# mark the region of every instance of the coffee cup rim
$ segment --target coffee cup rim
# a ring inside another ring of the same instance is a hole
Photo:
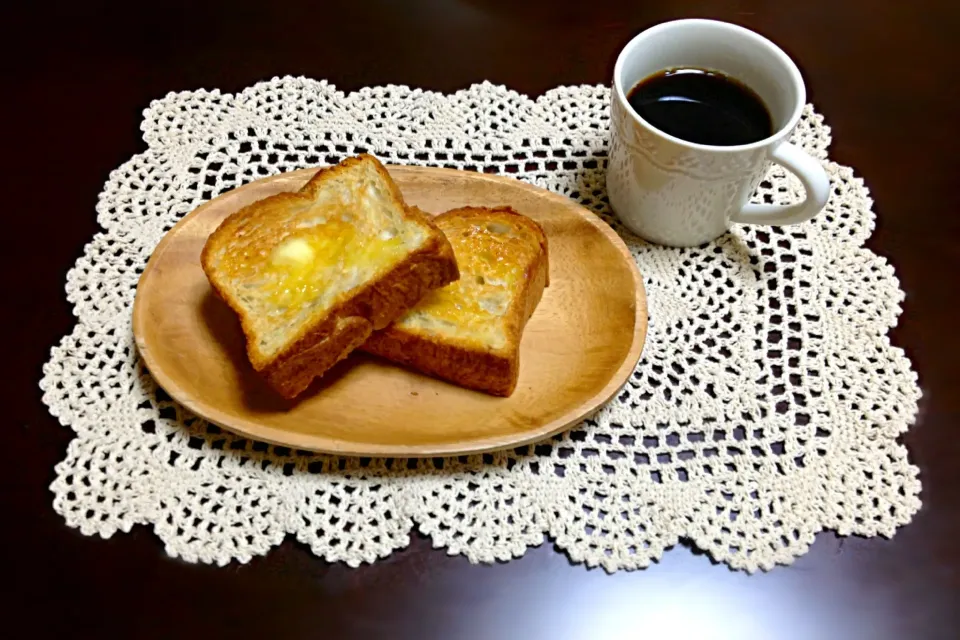
[[[796,64],[782,49],[769,39],[752,30],[733,23],[709,19],[692,18],[663,22],[647,29],[634,36],[623,48],[618,55],[614,69],[613,83],[617,98],[634,120],[653,133],[679,145],[695,150],[718,152],[739,152],[762,148],[782,138],[794,129],[801,117],[806,104],[806,91],[802,76]],[[762,45],[784,65],[797,91],[797,103],[788,121],[781,127],[770,135],[758,141],[747,144],[726,146],[702,144],[688,141],[665,132],[645,120],[630,106],[621,79],[624,64],[631,51],[641,41],[663,31],[700,24],[727,29],[741,37],[748,38]]]

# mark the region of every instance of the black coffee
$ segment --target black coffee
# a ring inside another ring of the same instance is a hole
[[[774,132],[771,117],[761,98],[752,90],[738,80],[717,72],[693,68],[678,68],[659,72],[639,82],[628,94],[628,103],[647,122],[660,130],[683,140],[706,145],[729,146],[753,143],[768,137]]]

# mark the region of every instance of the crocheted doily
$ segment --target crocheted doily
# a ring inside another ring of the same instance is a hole
[[[66,290],[79,322],[52,352],[40,384],[51,413],[76,432],[52,485],[54,507],[72,527],[105,537],[138,524],[151,524],[169,554],[193,562],[226,563],[264,554],[290,534],[328,561],[372,562],[408,545],[414,526],[437,546],[479,562],[510,559],[550,538],[574,560],[612,570],[642,568],[683,539],[731,566],[752,571],[790,562],[808,548],[818,531],[890,536],[919,509],[920,482],[898,437],[914,419],[920,392],[907,357],[885,335],[896,322],[903,296],[891,266],[862,246],[875,225],[867,190],[850,169],[827,160],[829,129],[809,106],[793,140],[822,161],[834,184],[828,209],[803,225],[782,228],[739,226],[706,247],[676,250],[647,244],[627,232],[609,212],[604,185],[610,90],[599,86],[558,87],[535,100],[487,82],[449,96],[392,85],[345,94],[325,82],[283,77],[233,95],[204,90],[169,94],[146,109],[142,126],[148,149],[111,173],[98,203],[99,232],[68,275]],[[261,176],[330,163],[365,150],[389,163],[429,165],[507,174],[576,199],[616,228],[631,249],[644,277],[649,299],[649,331],[643,359],[622,392],[589,421],[542,443],[492,454],[446,459],[364,459],[319,455],[242,439],[192,416],[157,387],[137,355],[131,332],[131,310],[138,278],[160,237],[188,212],[215,195]],[[802,196],[799,182],[774,166],[755,197],[764,202],[790,202]]]

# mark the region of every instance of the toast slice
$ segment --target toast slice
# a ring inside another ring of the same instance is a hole
[[[321,170],[296,193],[280,193],[254,203],[230,215],[207,240],[201,255],[202,266],[214,290],[238,314],[246,340],[248,357],[255,370],[281,395],[291,400],[314,380],[364,342],[373,331],[387,326],[431,290],[456,280],[459,273],[450,244],[426,214],[405,206],[401,193],[379,161],[366,154]]]
[[[446,235],[453,247],[461,274],[459,281],[431,292],[417,305],[384,330],[375,332],[360,349],[456,384],[498,396],[510,396],[516,387],[519,374],[519,347],[523,330],[549,283],[547,239],[539,224],[507,207],[491,209],[468,207],[446,212],[435,217],[434,222]]]

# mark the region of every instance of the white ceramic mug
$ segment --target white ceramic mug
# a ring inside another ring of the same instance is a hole
[[[795,224],[811,218],[825,206],[830,190],[829,178],[819,162],[787,141],[801,116],[806,98],[804,83],[794,62],[775,44],[748,29],[719,21],[691,19],[664,23],[644,31],[630,41],[620,54],[615,65],[611,106],[611,140],[607,179],[608,195],[614,211],[628,228],[651,242],[674,246],[697,246],[723,235],[732,223],[779,225]],[[735,146],[714,146],[687,142],[659,130],[641,118],[629,105],[626,95],[637,83],[658,72],[675,67],[692,67],[722,72],[746,84],[761,97],[771,115],[775,133],[755,143]],[[798,176],[807,193],[803,202],[787,205],[747,204],[772,162],[778,163]]]

